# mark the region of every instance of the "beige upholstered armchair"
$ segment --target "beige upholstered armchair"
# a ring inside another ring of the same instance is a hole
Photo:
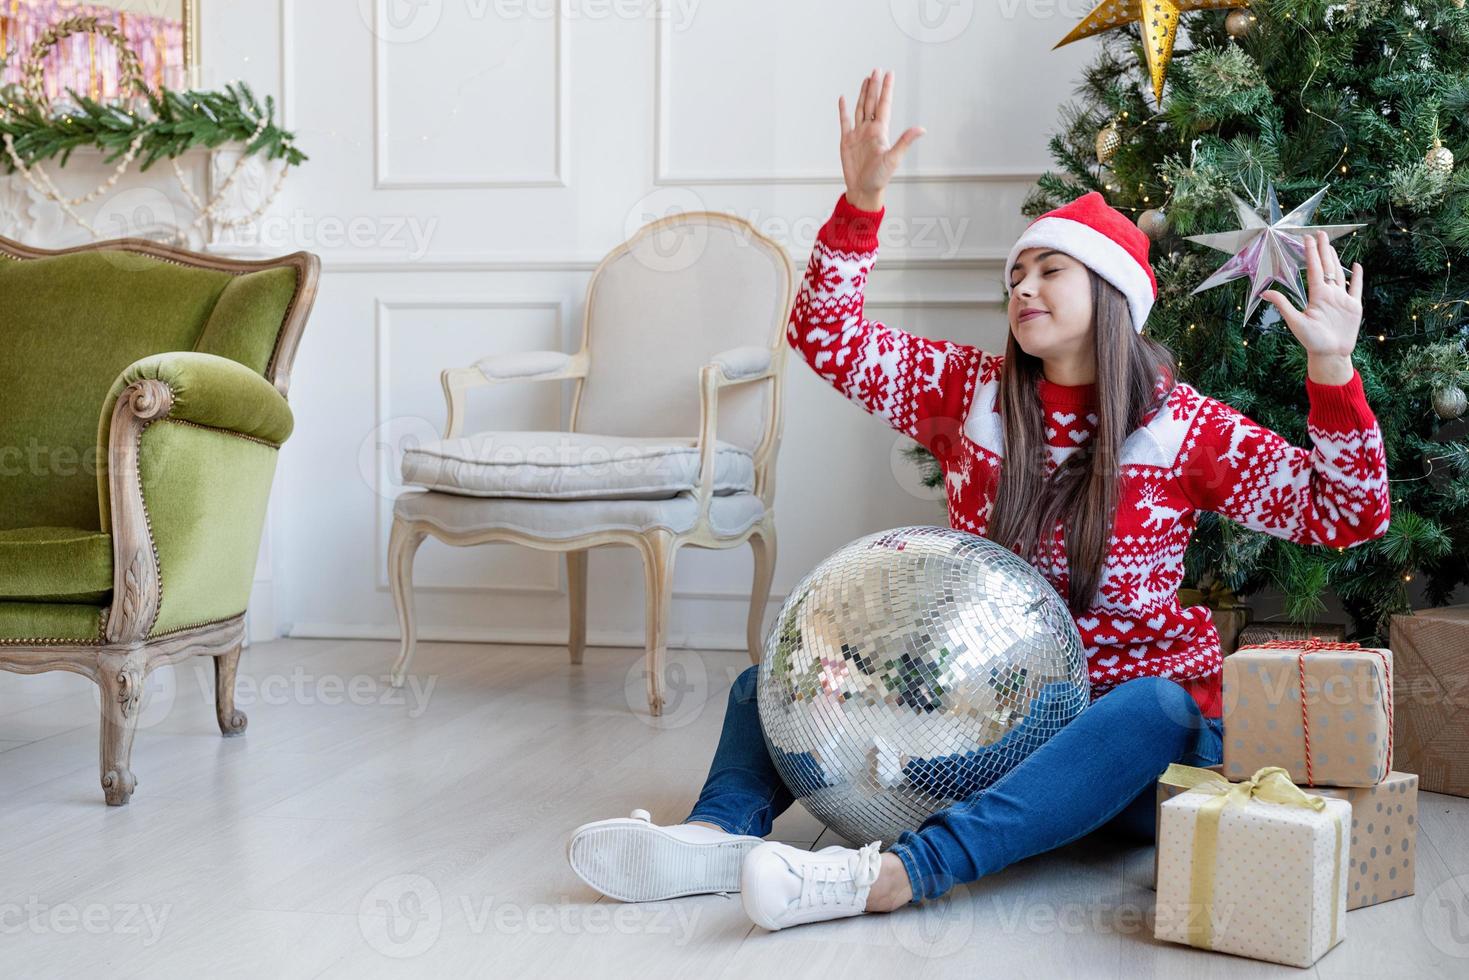
[[[572,663],[580,663],[585,645],[587,550],[608,544],[637,547],[645,566],[647,696],[652,715],[662,713],[661,677],[675,555],[681,546],[728,549],[751,543],[755,570],[746,630],[751,659],[760,659],[762,621],[775,563],[774,474],[780,434],[786,323],[793,298],[794,269],[784,249],[739,218],[700,211],[655,221],[604,257],[588,284],[580,351],[507,353],[441,373],[448,411],[445,437],[404,453],[404,482],[425,488],[407,492],[396,501],[387,562],[403,640],[392,678],[401,685],[414,653],[412,558],[426,535],[459,546],[505,541],[566,554],[570,608],[569,652]],[[568,431],[496,432],[460,435],[467,391],[478,386],[533,381],[575,381]],[[663,250],[670,240],[679,243],[675,254]]]

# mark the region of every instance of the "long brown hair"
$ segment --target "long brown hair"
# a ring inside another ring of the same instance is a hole
[[[1005,453],[989,527],[989,537],[1033,561],[1039,542],[1049,544],[1058,522],[1063,524],[1069,576],[1067,603],[1074,616],[1089,607],[1099,584],[1118,505],[1121,445],[1149,410],[1161,402],[1177,377],[1177,360],[1168,348],[1134,330],[1127,301],[1120,291],[1088,268],[1092,289],[1097,392],[1097,428],[1085,447],[1070,455],[1047,480],[1044,469],[1047,451],[1036,381],[1043,376],[1041,359],[1021,350],[1012,331],[1009,335],[999,383],[998,404],[1002,419]],[[1160,376],[1167,377],[1159,391]]]

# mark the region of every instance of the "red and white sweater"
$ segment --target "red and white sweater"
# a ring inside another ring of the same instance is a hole
[[[1383,535],[1390,518],[1388,482],[1381,433],[1356,373],[1346,384],[1331,386],[1308,380],[1310,450],[1299,448],[1230,407],[1181,382],[1123,443],[1119,503],[1103,573],[1092,605],[1075,620],[1087,651],[1093,699],[1128,679],[1146,675],[1173,678],[1190,692],[1208,718],[1222,715],[1221,648],[1209,608],[1179,606],[1184,554],[1200,510],[1214,511],[1244,526],[1298,543],[1346,547]],[[997,397],[1003,357],[967,345],[919,336],[864,318],[864,291],[878,251],[878,230],[884,211],[858,210],[842,196],[818,236],[787,327],[788,342],[838,391],[931,450],[943,468],[950,526],[985,535],[1004,455]],[[1038,387],[1053,468],[1093,435],[1095,385],[1061,386],[1042,379]],[[1061,595],[1066,596],[1068,575],[1063,533],[1061,526],[1034,564]]]

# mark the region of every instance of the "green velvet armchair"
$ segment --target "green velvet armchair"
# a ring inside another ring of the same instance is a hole
[[[234,685],[250,589],[279,447],[291,433],[294,418],[286,400],[290,367],[316,293],[320,261],[306,251],[265,261],[238,261],[194,253],[139,239],[120,239],[56,251],[31,248],[0,236],[0,669],[28,673],[62,669],[88,676],[101,688],[100,771],[107,804],[126,804],[137,783],[129,762],[145,678],[154,668],[199,654],[213,657],[218,723],[224,736],[242,735],[247,719],[234,707]]]

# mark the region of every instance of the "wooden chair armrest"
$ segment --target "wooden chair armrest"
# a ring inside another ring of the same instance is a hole
[[[445,369],[440,375],[447,408],[447,419],[444,438],[454,438],[459,435],[464,417],[465,391],[476,387],[517,382],[581,380],[586,377],[590,359],[589,352],[584,349],[570,356],[559,352],[530,352],[496,355],[482,359],[471,367]]]
[[[752,348],[746,347],[720,353],[700,369],[701,421],[697,445],[699,450],[699,477],[697,495],[701,515],[706,517],[712,493],[717,445],[718,396],[720,389],[759,382],[774,385],[776,402],[772,405],[770,425],[755,453],[757,468],[777,434],[775,430],[779,414],[779,382],[783,369],[782,349]],[[768,357],[756,356],[763,351]]]

